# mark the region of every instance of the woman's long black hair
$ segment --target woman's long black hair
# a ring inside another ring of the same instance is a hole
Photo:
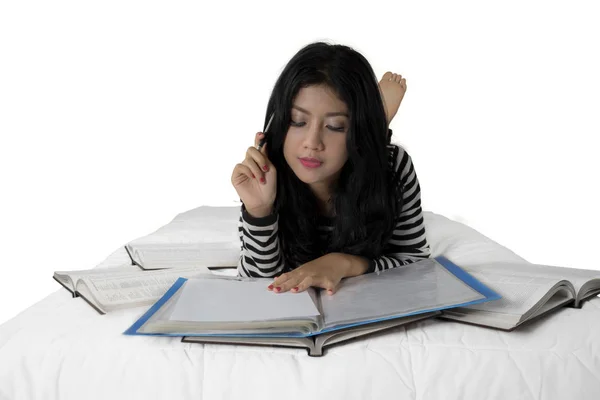
[[[290,270],[330,252],[339,252],[371,258],[379,257],[385,244],[391,239],[402,197],[391,180],[387,144],[387,121],[383,102],[374,71],[365,57],[353,49],[344,45],[316,42],[306,46],[296,53],[286,65],[274,86],[268,103],[264,126],[273,112],[274,118],[266,138],[268,155],[278,172],[277,193],[273,211],[279,214],[279,240],[285,264],[285,270]],[[292,103],[300,89],[312,85],[326,85],[347,105],[350,118],[346,142],[348,157],[332,195],[334,218],[332,240],[324,248],[318,245],[319,234],[317,229],[319,210],[316,198],[308,186],[296,176],[285,160],[283,150],[284,141],[290,124]]]

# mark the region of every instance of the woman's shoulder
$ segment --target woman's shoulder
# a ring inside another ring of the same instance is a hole
[[[408,181],[412,180],[411,174],[413,174],[414,170],[412,159],[404,147],[394,144],[387,144],[388,152],[388,164],[390,168],[392,185],[404,186]]]
[[[404,178],[410,173],[412,165],[412,160],[408,152],[403,147],[396,144],[387,144],[388,154],[388,163],[390,170],[395,178],[394,181],[398,178]]]

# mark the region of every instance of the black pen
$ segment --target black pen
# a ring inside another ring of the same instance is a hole
[[[264,132],[263,133],[263,137],[260,141],[257,147],[257,150],[260,151],[266,141],[266,134],[272,122],[274,117],[274,113],[272,113]]]

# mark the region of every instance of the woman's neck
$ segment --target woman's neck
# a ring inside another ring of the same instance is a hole
[[[333,204],[331,200],[331,188],[327,185],[319,185],[317,186],[312,186],[311,189],[316,198],[318,204],[319,210],[319,214],[324,216],[333,217]]]
[[[319,199],[318,198],[319,214],[326,217],[333,217],[333,205],[331,201],[323,201]]]

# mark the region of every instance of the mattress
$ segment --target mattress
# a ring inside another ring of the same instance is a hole
[[[80,298],[72,298],[69,292],[57,285],[56,291],[0,326],[0,399],[202,399],[207,400],[281,397],[287,399],[389,399],[600,399],[600,299],[596,297],[585,303],[581,309],[565,308],[511,332],[506,332],[438,319],[427,320],[330,347],[324,357],[310,358],[303,349],[254,346],[182,343],[180,338],[128,336],[122,334],[148,307],[129,309],[100,315]],[[443,254],[460,267],[487,261],[528,261],[466,225],[425,210],[424,217],[433,258]],[[211,231],[202,221],[207,209],[201,207],[178,215],[168,224],[148,236],[163,241],[182,241]],[[117,266],[130,260],[123,248],[118,248],[95,268]],[[232,228],[237,225],[237,212],[228,206],[222,216]],[[238,239],[236,229],[232,237],[224,230],[221,237]]]

